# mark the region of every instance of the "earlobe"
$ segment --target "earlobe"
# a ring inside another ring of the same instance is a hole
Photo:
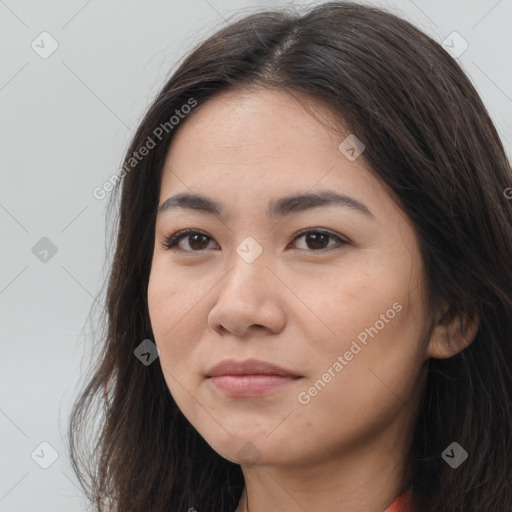
[[[471,318],[466,314],[462,312],[457,312],[450,306],[437,321],[432,331],[429,343],[427,349],[427,357],[442,359],[449,358],[459,353],[470,345],[473,341],[478,331],[480,321],[479,317],[475,312]]]

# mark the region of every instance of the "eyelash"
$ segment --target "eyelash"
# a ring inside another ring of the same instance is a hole
[[[177,246],[182,239],[186,238],[187,235],[198,234],[211,239],[206,233],[193,229],[186,229],[178,232],[165,238],[161,245],[165,249],[181,253],[201,253],[205,251],[205,249],[199,250],[185,250],[177,248]],[[303,236],[312,233],[326,235],[337,240],[342,246],[350,243],[338,235],[330,231],[321,229],[308,228],[297,233],[293,239],[294,241]],[[313,250],[301,249],[309,252],[322,253],[329,251],[333,248],[332,246],[323,249]]]

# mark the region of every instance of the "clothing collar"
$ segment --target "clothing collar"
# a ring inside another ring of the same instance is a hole
[[[393,502],[384,512],[412,512],[412,507],[411,509],[412,501],[412,490],[407,490],[401,495],[396,498]]]

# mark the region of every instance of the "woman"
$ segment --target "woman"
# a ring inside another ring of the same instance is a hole
[[[121,176],[118,233],[107,292],[104,343],[98,363],[73,411],[70,424],[70,446],[73,465],[97,510],[230,512],[309,511],[494,512],[512,510],[512,339],[512,205],[505,192],[511,188],[512,174],[500,139],[478,94],[457,63],[438,44],[409,23],[385,11],[348,2],[330,2],[301,15],[288,11],[262,12],[232,23],[198,46],[180,65],[149,109],[130,145]],[[95,404],[101,407],[94,454],[80,455],[79,446]],[[91,468],[89,487],[83,474],[85,456]]]

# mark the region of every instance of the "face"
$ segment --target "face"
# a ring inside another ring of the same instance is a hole
[[[155,242],[148,292],[150,319],[166,383],[179,408],[208,443],[223,457],[238,463],[299,465],[338,456],[383,436],[392,442],[408,432],[425,375],[422,366],[428,355],[423,266],[414,229],[382,183],[368,169],[363,156],[338,147],[350,133],[330,130],[317,119],[329,119],[329,109],[312,99],[268,90],[247,92],[225,92],[201,105],[179,128],[170,147],[163,170],[159,206],[167,206],[159,212],[155,227]],[[225,366],[215,377],[211,367],[228,359],[241,364],[254,359],[269,365]],[[168,200],[178,194],[205,196],[208,201]],[[178,233],[179,238],[166,245],[166,240]]]

